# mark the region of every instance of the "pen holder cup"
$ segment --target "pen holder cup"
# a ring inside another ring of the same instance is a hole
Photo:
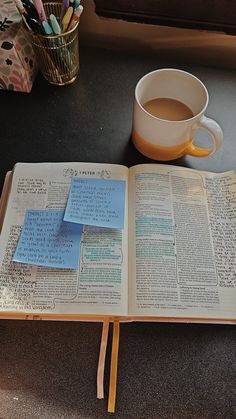
[[[51,84],[63,86],[74,82],[78,74],[79,68],[79,52],[78,29],[78,21],[77,24],[70,30],[58,35],[52,36],[33,34],[35,33],[29,31],[25,26],[24,29],[27,33],[27,35],[30,40],[35,53],[39,68],[45,79]],[[52,14],[54,14],[59,22],[61,10],[61,2],[44,2],[44,7],[47,18]]]

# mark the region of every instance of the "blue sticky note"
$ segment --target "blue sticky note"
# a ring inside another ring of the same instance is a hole
[[[13,261],[35,265],[59,268],[66,268],[77,269],[79,262],[80,248],[80,244],[83,226],[69,223],[63,221],[64,211],[40,210],[27,210],[25,216],[24,224],[22,230],[13,259]]]
[[[71,182],[71,186],[64,217],[64,220],[69,222],[95,226],[102,227],[107,227],[121,229],[124,227],[124,214],[125,192],[125,181],[121,180],[89,179],[85,178],[73,177]]]

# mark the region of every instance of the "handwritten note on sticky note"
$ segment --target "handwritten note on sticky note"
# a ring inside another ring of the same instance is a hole
[[[121,180],[88,179],[76,177],[72,177],[71,186],[65,213],[64,220],[69,222],[102,227],[106,227],[122,229],[124,225],[124,212],[125,190],[125,181]]]
[[[17,246],[13,259],[13,261],[25,263],[42,266],[61,268],[66,268],[77,269],[79,262],[80,248],[80,244],[83,226],[76,224],[68,223],[63,221],[64,211],[38,210],[27,210],[23,227]]]

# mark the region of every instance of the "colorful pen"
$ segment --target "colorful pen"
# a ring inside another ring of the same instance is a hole
[[[69,6],[74,8],[73,9],[75,8],[75,0],[70,0],[70,2]]]
[[[63,0],[63,3],[62,4],[60,18],[62,22],[62,20],[69,6],[69,0]]]
[[[18,9],[21,14],[26,13],[27,13],[26,10],[23,5],[21,1],[22,0],[14,0],[15,3]]]
[[[41,26],[37,19],[36,19],[29,14],[28,11],[23,3],[19,0],[14,0],[17,7],[22,16],[22,18],[27,28],[37,34],[43,34],[43,31]]]
[[[62,20],[62,30],[64,33],[68,29],[73,13],[74,12],[73,7],[69,7],[67,10],[67,11]]]
[[[55,16],[56,15],[51,14],[50,17],[50,22],[54,33],[57,35],[61,34],[61,29],[59,24]]]
[[[51,27],[47,21],[48,20],[44,20],[43,22],[42,20],[42,25],[46,35],[53,35],[53,31],[52,31]]]
[[[21,0],[24,8],[25,8],[26,11],[28,15],[32,18],[36,20],[39,20],[39,15],[33,3],[32,3],[28,0]]]
[[[83,11],[83,7],[82,5],[78,5],[80,6],[74,10],[74,14],[73,15],[69,26],[69,30],[73,29],[73,28],[79,20],[81,15]]]
[[[40,20],[41,21],[45,21],[47,20],[44,8],[42,1],[43,0],[34,0],[35,7],[38,13]]]
[[[75,0],[74,3],[74,7],[75,9],[79,7],[80,3],[80,0]]]
[[[41,25],[37,19],[30,17],[27,13],[23,13],[22,16],[24,20],[27,24],[28,27],[36,34],[38,34],[43,35],[44,33]]]

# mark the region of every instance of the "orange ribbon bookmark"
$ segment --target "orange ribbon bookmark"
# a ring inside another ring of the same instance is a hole
[[[119,320],[114,320],[113,329],[112,351],[111,358],[110,380],[109,390],[108,407],[108,412],[110,413],[114,413],[115,411],[116,392],[117,382],[117,373],[118,361],[119,339]]]
[[[97,398],[99,399],[103,399],[104,397],[104,375],[105,361],[107,344],[109,329],[109,319],[105,319],[103,323],[102,335],[101,340],[100,351],[98,364],[97,377]]]

